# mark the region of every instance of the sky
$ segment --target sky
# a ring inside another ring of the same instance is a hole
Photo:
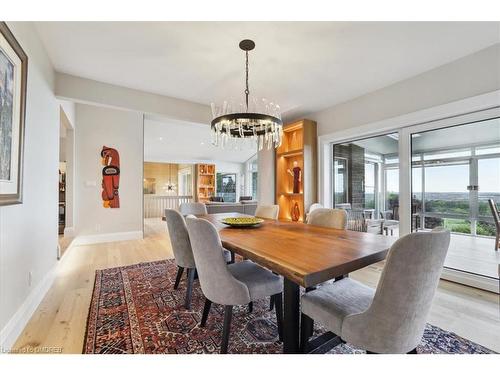
[[[447,166],[425,167],[426,176],[425,183],[425,188],[426,192],[467,192],[467,187],[469,184],[469,165],[454,165],[452,166]],[[479,192],[496,192],[500,193],[500,158],[484,159],[479,160],[478,170]],[[421,168],[413,168],[413,192],[421,192]]]

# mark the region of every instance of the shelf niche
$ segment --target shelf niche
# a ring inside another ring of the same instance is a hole
[[[196,194],[195,199],[199,202],[205,203],[210,201],[210,197],[215,196],[215,164],[196,164]]]
[[[300,212],[299,221],[305,221],[305,211],[309,208],[311,204],[317,202],[317,137],[316,122],[309,120],[302,120],[285,125],[282,145],[276,149],[276,201],[280,208],[279,219],[284,220],[292,220],[292,210],[296,202]],[[287,172],[288,168],[292,173],[296,161],[301,170],[300,193],[293,193],[293,176]]]

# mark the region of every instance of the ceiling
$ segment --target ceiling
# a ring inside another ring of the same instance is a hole
[[[251,37],[256,43],[256,49],[250,53],[250,95],[279,103],[286,116],[298,116],[334,105],[373,91],[476,52],[500,41],[500,22],[225,22],[37,22],[36,27],[56,70],[62,72],[95,80],[206,104],[227,99],[242,103],[244,84],[244,53],[237,48],[240,40]]]
[[[144,121],[144,147],[145,153],[144,160],[147,161],[181,163],[201,161],[216,161],[237,162],[241,163],[246,161],[256,153],[256,146],[254,142],[248,142],[242,150],[234,151],[227,147],[224,149],[211,145],[210,128],[205,125],[169,120],[164,122],[148,119]]]

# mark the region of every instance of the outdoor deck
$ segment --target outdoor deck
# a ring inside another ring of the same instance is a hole
[[[445,267],[481,275],[498,279],[498,265],[500,262],[500,251],[494,251],[494,238],[475,237],[466,235],[452,234],[450,248],[445,263]]]

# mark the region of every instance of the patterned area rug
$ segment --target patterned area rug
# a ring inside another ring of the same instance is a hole
[[[83,353],[145,353],[149,354],[160,353],[218,353],[222,330],[223,310],[221,306],[213,305],[205,329],[199,326],[204,300],[198,281],[194,284],[191,310],[187,311],[183,306],[186,285],[184,279],[177,290],[173,290],[177,267],[172,260],[167,260],[97,271],[94,290],[89,313]],[[253,313],[248,313],[246,305],[234,309],[229,347],[229,353],[281,353],[282,345],[278,340],[275,312],[268,309],[269,299],[255,302]],[[494,353],[488,349],[452,333],[428,324],[422,341],[417,349],[419,353]],[[334,348],[331,353],[352,354],[365,352],[345,343]]]

